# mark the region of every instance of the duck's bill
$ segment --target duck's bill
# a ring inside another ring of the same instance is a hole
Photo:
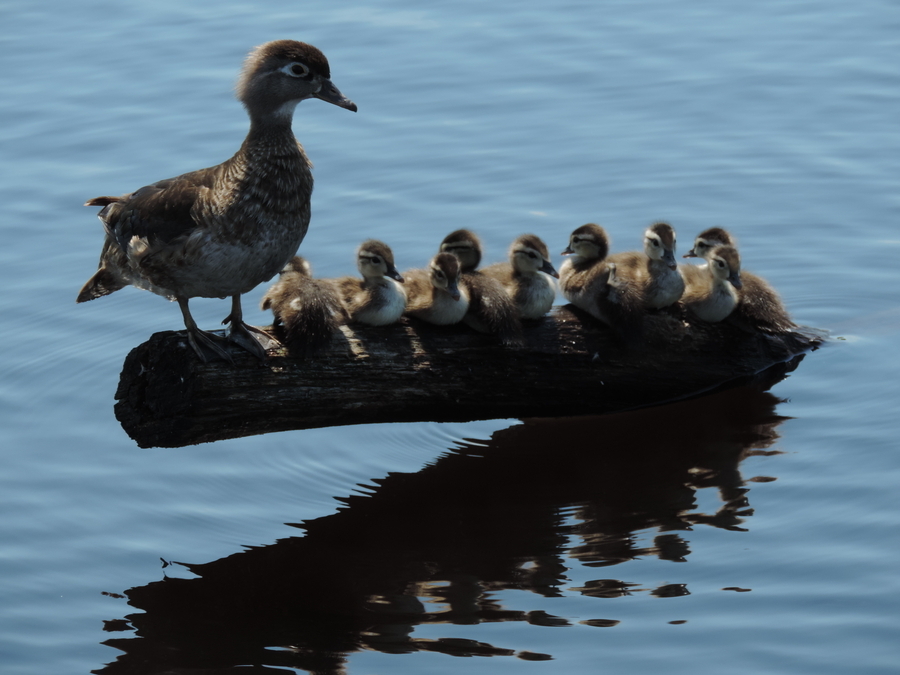
[[[559,274],[555,269],[551,262],[545,259],[540,270],[542,272],[549,275],[554,278],[559,278]]]
[[[315,97],[343,108],[356,112],[358,107],[354,102],[344,96],[337,87],[328,80],[324,80],[321,88],[315,95]]]

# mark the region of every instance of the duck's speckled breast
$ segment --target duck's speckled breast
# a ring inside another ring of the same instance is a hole
[[[307,231],[310,219],[310,199],[313,183],[310,164],[298,142],[294,141],[291,145],[243,147],[232,159],[222,165],[219,180],[199,197],[191,212],[198,225],[187,237],[182,245],[156,255],[151,267],[156,267],[165,279],[161,284],[186,297],[224,297],[247,292],[259,284],[273,278],[295,254]]]

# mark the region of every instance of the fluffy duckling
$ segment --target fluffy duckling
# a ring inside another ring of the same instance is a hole
[[[404,284],[407,294],[407,302],[405,314],[436,325],[448,325],[461,322],[468,311],[469,301],[467,291],[459,286],[460,272],[460,264],[458,258],[450,253],[438,253],[431,261],[428,269],[417,269],[404,272]]]
[[[357,263],[358,269],[363,278],[345,277],[332,280],[342,303],[345,313],[350,321],[376,326],[388,325],[396,322],[403,315],[407,301],[407,292],[402,284],[404,280],[395,267],[392,251],[385,243],[375,240],[367,240],[360,245],[357,252]]]
[[[657,309],[669,306],[678,301],[685,289],[685,282],[679,271],[675,256],[676,239],[674,229],[668,224],[661,221],[652,225],[645,231],[643,240],[644,252],[625,252],[612,255],[607,258],[607,265],[615,265],[615,270],[609,281],[613,294],[621,293],[625,284],[631,285],[635,291],[640,293],[644,306],[651,309]]]
[[[782,332],[793,329],[797,326],[790,317],[778,294],[764,279],[750,272],[742,271],[741,278],[743,285],[739,292],[739,304],[730,318],[738,323],[768,332]],[[736,246],[732,237],[724,228],[714,227],[703,231],[696,237],[693,248],[683,257],[697,257],[706,260],[713,248],[722,245]],[[691,274],[698,266],[684,265],[680,267],[684,273]]]
[[[231,311],[222,323],[230,323],[229,339],[260,358],[265,358],[266,333],[242,322],[241,295],[277,274],[294,256],[308,229],[313,180],[309,161],[290,128],[297,103],[314,97],[355,112],[358,108],[331,83],[329,63],[321,51],[309,44],[283,39],[258,46],[248,56],[235,90],[250,116],[250,130],[238,152],[224,163],[154,183],[124,196],[104,196],[89,200],[86,205],[103,207],[99,214],[106,234],[98,269],[77,295],[77,303],[91,300],[132,285],[177,301],[182,312],[189,343],[202,362],[211,357],[232,360],[220,337],[199,329],[187,306],[193,297],[232,298]]]
[[[571,303],[613,328],[617,336],[623,341],[630,344],[639,341],[644,311],[640,294],[630,285],[624,285],[613,294],[609,282],[610,276],[615,273],[616,267],[606,263],[610,244],[606,231],[598,225],[590,223],[573,230],[569,238],[569,244],[562,254],[569,256],[559,269],[560,288],[564,297]]]
[[[719,322],[725,319],[733,312],[739,301],[738,291],[742,288],[739,253],[733,246],[716,246],[709,251],[707,267],[688,277],[688,283],[681,301],[687,309],[701,320],[709,322]]]
[[[450,252],[459,259],[461,272],[460,284],[466,289],[469,297],[469,309],[463,320],[467,325],[479,332],[495,335],[507,346],[516,346],[522,342],[521,325],[516,305],[498,280],[485,275],[476,269],[482,258],[481,241],[471,230],[462,229],[453,232],[445,237],[440,246],[440,252]]]
[[[538,319],[549,311],[556,297],[556,285],[552,278],[559,278],[559,275],[551,263],[548,248],[542,240],[535,235],[527,234],[519,237],[513,242],[509,250],[509,262],[496,263],[483,269],[483,274],[499,281],[518,308],[521,319]]]
[[[285,340],[292,352],[309,355],[327,345],[343,321],[343,312],[340,299],[333,285],[327,281],[313,279],[308,261],[296,255],[281,272],[278,280],[262,298],[261,305],[262,310],[271,309],[274,315],[274,324],[283,326]]]
[[[482,248],[481,241],[475,233],[466,229],[459,229],[446,236],[440,246],[440,251],[452,253],[459,259],[461,273],[474,272],[482,260]]]

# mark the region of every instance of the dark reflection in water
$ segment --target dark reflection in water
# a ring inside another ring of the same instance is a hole
[[[414,638],[413,629],[421,624],[520,621],[545,626],[567,626],[569,622],[541,611],[506,610],[495,597],[498,591],[521,590],[552,598],[573,591],[601,599],[645,592],[664,598],[690,594],[685,584],[672,583],[653,589],[625,580],[597,578],[576,589],[568,588],[565,574],[573,558],[586,567],[607,567],[649,555],[672,561],[688,561],[691,551],[681,533],[700,523],[726,529],[742,529],[743,518],[752,513],[740,467],[743,458],[765,452],[778,437],[777,397],[765,391],[797,363],[768,371],[752,383],[668,406],[599,417],[527,421],[496,432],[488,442],[464,442],[417,473],[394,473],[361,487],[363,493],[340,499],[345,505],[334,514],[295,525],[305,533],[204,564],[184,564],[197,578],[167,578],[125,591],[129,604],[139,610],[123,620],[136,632],[103,643],[125,652],[97,673],[217,672],[273,672],[292,667],[318,673],[341,673],[348,655],[363,648],[398,654],[426,650],[458,655],[514,655],[527,660],[547,659],[550,655],[521,652],[471,640]],[[705,487],[717,487],[722,501],[715,514],[696,512],[695,491]],[[652,528],[659,532],[650,546],[639,546],[636,532]],[[614,618],[584,620],[588,626],[613,627]],[[122,619],[106,623],[109,631],[122,631]]]

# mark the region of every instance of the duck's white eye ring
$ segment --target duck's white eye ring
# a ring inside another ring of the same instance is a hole
[[[293,77],[305,77],[309,75],[310,69],[304,64],[300,62],[293,62],[281,68],[281,71]]]

